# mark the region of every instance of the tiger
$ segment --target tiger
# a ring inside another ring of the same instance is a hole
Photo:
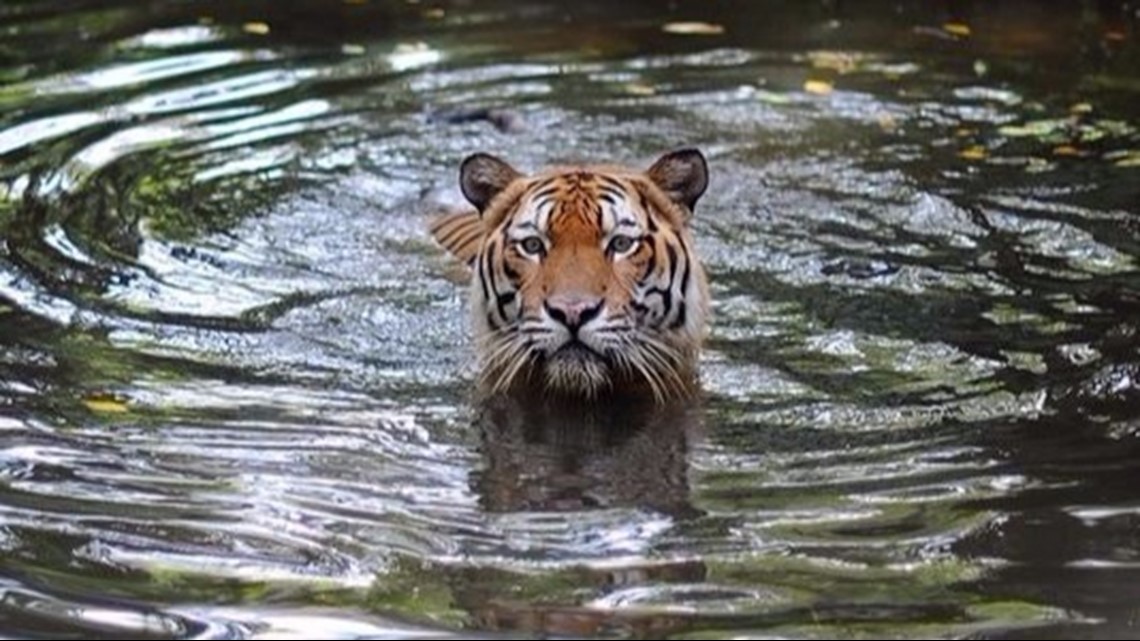
[[[699,386],[697,365],[709,322],[709,286],[706,270],[695,248],[691,228],[695,205],[708,188],[708,164],[700,149],[682,148],[663,154],[646,170],[603,164],[556,165],[525,175],[503,159],[483,151],[467,156],[459,165],[459,186],[469,206],[436,215],[429,224],[430,234],[445,251],[466,265],[471,276],[468,295],[479,365],[479,389],[489,394],[521,390],[545,398],[588,400],[605,394],[639,396],[660,402],[695,396]]]

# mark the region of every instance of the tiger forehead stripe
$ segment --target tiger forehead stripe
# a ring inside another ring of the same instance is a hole
[[[554,184],[537,190],[532,196],[532,200],[538,201],[548,199],[558,191],[558,185]]]

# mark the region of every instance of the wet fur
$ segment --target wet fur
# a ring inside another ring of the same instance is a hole
[[[474,208],[449,212],[431,221],[430,234],[450,253],[471,268],[470,300],[480,360],[481,388],[488,392],[518,390],[545,396],[588,398],[605,394],[646,395],[659,401],[688,397],[696,391],[696,363],[708,321],[708,291],[705,273],[693,247],[688,226],[695,205],[707,186],[707,165],[698,151],[686,149],[663,156],[646,172],[615,166],[553,167],[528,177],[496,157],[480,153],[466,158],[460,170],[461,187]],[[602,301],[599,314],[576,331],[553,320],[552,302],[566,299]],[[629,252],[614,251],[616,236],[637,237]],[[527,254],[525,242],[532,236],[544,241],[541,255]]]

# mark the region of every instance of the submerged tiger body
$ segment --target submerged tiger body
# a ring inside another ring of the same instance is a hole
[[[690,396],[696,391],[697,361],[708,317],[708,288],[705,272],[693,246],[689,228],[693,208],[707,187],[707,163],[697,150],[683,150],[664,155],[645,172],[614,166],[555,167],[527,176],[492,155],[476,154],[465,159],[460,170],[460,188],[475,209],[448,213],[432,221],[430,232],[440,244],[472,269],[470,300],[480,362],[481,383],[485,391],[528,390],[548,397],[585,398],[606,394],[649,395],[660,401]]]

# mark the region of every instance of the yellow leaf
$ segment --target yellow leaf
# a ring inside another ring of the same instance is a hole
[[[1118,167],[1140,167],[1140,152],[1134,152],[1134,153],[1124,157],[1114,163]]]
[[[423,15],[427,18],[432,19],[443,19],[446,14],[445,10],[441,8],[433,8],[431,9],[425,10]]]
[[[831,51],[816,51],[808,55],[814,67],[826,69],[831,69],[843,74],[849,73],[857,69],[859,64],[859,55],[850,53]]]
[[[626,92],[632,95],[641,96],[649,96],[657,94],[655,88],[649,85],[641,83],[627,83],[625,87]]]
[[[1094,110],[1092,104],[1085,102],[1075,104],[1070,107],[1070,112],[1074,114],[1085,114],[1090,113]]]
[[[969,37],[971,34],[971,30],[968,24],[953,22],[943,24],[944,31],[957,36],[964,37]]]
[[[725,29],[722,25],[711,23],[710,22],[676,22],[668,23],[663,26],[663,30],[668,33],[683,35],[717,35],[725,33]]]
[[[1053,148],[1053,154],[1060,156],[1078,156],[1082,154],[1077,148],[1071,145],[1061,145]]]
[[[988,155],[986,148],[980,145],[974,145],[959,151],[958,156],[967,160],[984,160]]]
[[[83,399],[83,403],[89,410],[99,413],[124,413],[128,412],[128,408],[125,402],[119,400],[111,397],[100,397]]]
[[[804,83],[804,89],[806,92],[818,95],[826,95],[831,93],[834,88],[831,82],[820,80],[809,80]]]
[[[243,25],[243,31],[251,34],[260,35],[267,35],[270,31],[270,26],[264,22],[248,22]]]

